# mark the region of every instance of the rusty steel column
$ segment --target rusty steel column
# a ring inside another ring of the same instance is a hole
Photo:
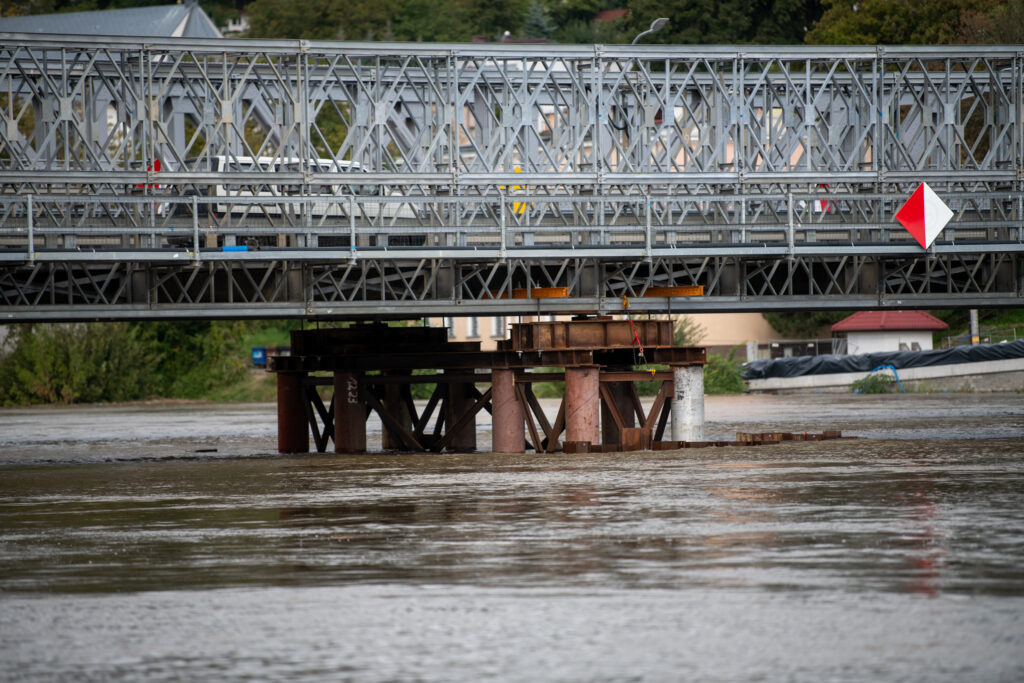
[[[402,427],[411,430],[413,420],[408,410],[403,392],[408,390],[408,385],[396,384],[385,384],[383,398],[380,403],[395,419]],[[386,450],[405,450],[407,446],[400,436],[383,424],[382,429],[382,448]],[[384,371],[382,375],[393,375],[398,373],[391,371]]]
[[[278,452],[283,453],[309,453],[309,428],[304,387],[306,372],[277,372]]]
[[[635,413],[630,388],[631,382],[610,382],[605,384],[611,395],[626,428],[635,428]],[[608,407],[601,400],[601,431],[604,444],[620,444],[621,437],[619,429]]]
[[[448,401],[446,407],[445,424],[447,430],[452,428],[456,421],[473,407],[475,400],[472,390],[473,386],[471,383],[453,383],[448,384]],[[473,452],[477,449],[476,430],[476,422],[475,417],[469,421],[454,435],[449,444],[449,450],[460,452]],[[445,374],[458,374],[459,371],[445,370]]]
[[[593,445],[600,444],[600,387],[598,366],[580,366],[565,368],[565,400],[566,442],[588,442]]]
[[[515,370],[494,368],[492,372],[492,451],[498,453],[525,453],[525,424],[522,409],[515,392]]]
[[[674,389],[671,410],[671,433],[673,441],[704,441],[704,406],[703,365],[692,365],[688,366],[673,366]]]
[[[366,453],[366,406],[359,393],[359,374],[347,371],[335,371],[334,376],[334,433],[335,453]]]

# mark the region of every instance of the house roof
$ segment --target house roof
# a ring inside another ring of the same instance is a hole
[[[92,11],[34,15],[0,18],[0,32],[154,37],[223,38],[222,34],[207,14],[194,1],[182,4]]]
[[[831,328],[832,332],[871,331],[897,330],[901,331],[916,330],[945,330],[950,327],[945,323],[924,311],[910,310],[887,310],[883,311],[860,311],[834,324]]]
[[[610,10],[603,10],[597,13],[591,20],[595,22],[602,21],[614,21],[622,19],[629,14],[629,9],[612,9]]]

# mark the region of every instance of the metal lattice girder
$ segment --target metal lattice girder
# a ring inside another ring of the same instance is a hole
[[[323,43],[299,41],[146,40],[4,34],[0,56],[2,170],[30,172],[21,182],[35,186],[66,182],[145,183],[156,158],[162,161],[161,184],[179,188],[215,179],[204,157],[262,158],[288,163],[286,171],[251,162],[231,171],[233,185],[303,186],[345,168],[310,164],[316,158],[359,163],[370,185],[389,181],[410,189],[424,184],[468,188],[493,183],[598,185],[623,182],[662,185],[766,182],[825,184],[875,182],[895,174],[957,171],[981,179],[1015,180],[1021,159],[1021,55],[1014,47],[898,48],[694,48],[690,46],[545,46]],[[87,180],[53,172],[104,174]]]
[[[0,309],[8,321],[167,318],[258,318],[262,317],[405,318],[446,315],[532,315],[587,311],[604,313],[633,312],[697,312],[906,307],[945,308],[969,305],[1000,307],[1018,306],[1024,294],[1024,258],[1021,253],[991,254],[952,253],[916,255],[784,255],[749,255],[659,256],[649,261],[608,258],[479,260],[423,259],[357,259],[333,262],[251,261],[123,263],[39,263],[13,268],[0,268]],[[702,295],[670,298],[656,294],[666,288],[702,286]]]
[[[286,41],[152,40],[4,34],[0,39],[0,309],[9,319],[182,316],[416,316],[431,313],[613,311],[621,297],[638,298],[633,309],[758,310],[766,308],[886,306],[890,300],[944,306],[1019,304],[1024,226],[1024,55],[1019,47],[895,48],[447,45]],[[893,217],[919,181],[926,179],[955,213],[952,222],[929,251],[918,249]],[[704,286],[702,300],[662,301],[644,296],[652,287]],[[568,291],[565,299],[516,299],[536,289]]]
[[[127,305],[132,302],[132,265],[127,263],[73,264],[69,263],[42,262],[14,269],[0,268],[0,306],[14,310],[51,306],[95,306],[110,308]]]

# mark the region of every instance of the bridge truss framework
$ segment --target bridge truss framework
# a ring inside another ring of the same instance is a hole
[[[1024,290],[1024,47],[929,48],[699,48],[676,46],[438,45],[280,41],[127,40],[5,34],[0,45],[0,316],[7,320],[181,317],[381,317],[622,311],[625,296],[633,309],[661,312],[896,307],[1017,306]],[[932,248],[921,250],[892,217],[920,181],[927,181],[955,212],[952,223]],[[695,286],[704,288],[700,297],[673,296]]]

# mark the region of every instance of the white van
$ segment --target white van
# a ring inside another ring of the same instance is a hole
[[[267,183],[252,182],[240,183],[215,183],[209,185],[208,197],[302,197],[303,185],[280,185],[273,176],[278,173],[309,173],[334,176],[362,172],[359,163],[326,158],[310,159],[234,156],[218,156],[186,159],[187,168],[195,171],[222,174],[259,172],[267,175]],[[356,197],[356,218],[417,218],[416,208],[408,203],[397,201],[371,201],[373,197],[399,197],[400,193],[391,191],[382,196],[380,185],[352,184],[338,182],[333,176],[328,183],[307,183],[310,212],[314,216],[328,216],[349,217],[349,196]],[[305,202],[272,202],[264,204],[234,203],[226,201],[214,205],[214,211],[221,213],[264,215],[302,214]]]

